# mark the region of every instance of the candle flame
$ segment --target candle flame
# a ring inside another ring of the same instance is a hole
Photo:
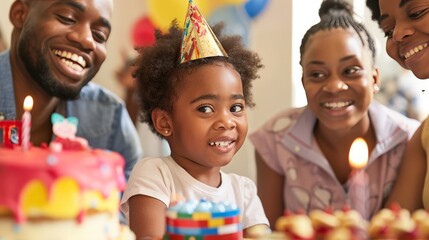
[[[362,138],[358,138],[354,140],[350,149],[349,156],[349,163],[352,168],[359,169],[363,168],[367,165],[368,159],[368,147],[364,139]]]
[[[33,98],[30,96],[26,96],[26,99],[25,97],[23,107],[25,111],[31,111],[33,106]]]

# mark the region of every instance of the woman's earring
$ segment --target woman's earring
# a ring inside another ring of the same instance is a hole
[[[376,83],[373,88],[374,89],[374,93],[378,93],[380,89],[378,85]]]

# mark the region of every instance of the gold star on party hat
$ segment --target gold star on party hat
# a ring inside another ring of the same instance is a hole
[[[181,49],[181,55],[180,63],[183,63],[194,60],[199,59],[217,56],[222,56],[227,57],[227,54],[223,48],[207,22],[203,16],[199,11],[197,7],[192,0],[189,0],[188,9],[184,25],[183,37]]]

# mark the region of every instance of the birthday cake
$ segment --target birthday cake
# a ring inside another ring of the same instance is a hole
[[[411,214],[408,210],[400,208],[400,205],[394,204],[388,208],[385,208],[378,212],[371,220],[368,228],[368,232],[371,239],[407,239],[411,240],[416,239],[429,239],[429,213],[422,209],[416,211]]]
[[[63,138],[58,141],[54,141],[50,146],[34,147],[24,150],[18,144],[11,147],[0,147],[0,239],[11,240],[77,240],[96,240],[100,239],[131,240],[135,237],[128,228],[120,225],[118,208],[120,195],[126,184],[123,172],[124,160],[118,153],[97,149],[90,149],[83,139]],[[64,131],[70,133],[75,133],[73,126],[71,131]],[[65,120],[59,125],[64,124],[70,127]]]
[[[194,201],[190,200],[186,201],[182,201],[167,209],[167,221],[166,234],[164,238],[166,240],[204,239],[223,240],[242,240],[242,228],[240,222],[240,210],[234,205],[224,202],[217,203],[209,201],[203,199],[199,201]]]
[[[362,218],[358,212],[347,207],[342,210],[333,211],[329,209],[323,210],[312,210],[309,214],[287,212],[276,221],[275,232],[268,234],[263,234],[254,239],[261,240],[267,240],[271,239],[284,240],[382,240],[418,240],[429,239],[429,212],[425,210],[420,209],[411,213],[407,210],[402,208],[396,203],[389,207],[381,210],[368,222]]]
[[[333,211],[329,209],[323,210],[314,210],[307,214],[300,212],[293,213],[288,211],[276,221],[275,227],[276,231],[269,234],[263,234],[255,239],[262,240],[274,239],[283,240],[363,240],[368,239],[366,230],[367,228],[367,223],[357,211],[345,207],[345,209]]]

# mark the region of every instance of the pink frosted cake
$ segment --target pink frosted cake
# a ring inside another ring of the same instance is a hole
[[[83,144],[81,150],[71,149],[59,142],[54,142],[51,148],[45,147],[31,147],[27,150],[23,150],[19,145],[8,147],[0,146],[0,239],[13,240],[53,240],[57,239],[66,240],[80,240],[135,239],[127,227],[120,226],[118,209],[120,193],[124,188],[126,183],[123,172],[124,160],[118,153],[96,149],[91,149]],[[76,142],[75,139],[68,139],[72,142]]]
[[[10,148],[0,148],[0,174],[3,178],[0,182],[0,230],[0,239],[29,239],[33,240],[38,239],[44,240],[53,239],[114,239],[119,236],[120,230],[118,216],[119,193],[125,187],[125,180],[123,174],[123,159],[119,154],[102,150],[70,151],[53,152],[49,149],[32,147],[29,151],[23,152],[20,147]]]

